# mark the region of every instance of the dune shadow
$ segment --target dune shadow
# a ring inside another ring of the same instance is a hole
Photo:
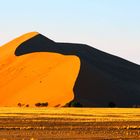
[[[112,101],[116,103],[118,107],[124,107],[131,106],[134,104],[138,104],[140,99],[140,85],[139,87],[140,79],[140,66],[134,64],[130,62],[120,58],[103,52],[84,44],[61,43],[55,42],[51,40],[40,34],[39,34],[34,37],[24,42],[17,47],[15,51],[15,55],[18,56],[30,53],[37,52],[53,52],[62,54],[67,55],[75,55],[79,57],[81,62],[81,65],[78,77],[75,83],[74,90],[74,95],[75,93],[74,99],[81,103],[85,106],[90,107],[96,106],[101,107],[108,106],[109,101]]]

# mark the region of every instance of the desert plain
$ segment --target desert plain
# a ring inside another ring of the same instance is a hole
[[[115,139],[113,140],[119,139],[140,140],[140,108],[55,108],[47,107],[49,108],[44,107],[40,108],[22,107],[0,107],[0,140],[41,140],[52,139],[56,140],[61,139],[61,140],[65,139],[69,140],[90,140]]]

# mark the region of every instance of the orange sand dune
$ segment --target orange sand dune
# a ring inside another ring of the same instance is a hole
[[[18,103],[28,104],[33,107],[35,103],[40,102],[48,102],[50,106],[55,106],[59,104],[62,106],[66,103],[70,101],[74,98],[73,89],[75,82],[79,72],[80,66],[80,61],[78,57],[74,55],[64,55],[56,53],[42,52],[32,53],[20,56],[15,56],[14,53],[18,45],[34,36],[38,34],[37,32],[33,32],[24,35],[20,37],[1,47],[0,48],[0,102],[0,106],[17,106]]]

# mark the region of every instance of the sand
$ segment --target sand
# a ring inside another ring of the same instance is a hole
[[[78,57],[80,61],[80,70],[73,89],[74,93],[74,100],[80,102],[83,106],[88,107],[108,107],[110,102],[115,103],[117,107],[131,107],[136,104],[139,105],[140,95],[140,85],[139,87],[140,79],[140,66],[116,56],[103,52],[97,49],[93,46],[83,44],[71,43],[64,43],[56,42],[46,37],[41,34],[37,34],[37,35],[22,43],[16,48],[15,53],[16,56],[20,56],[37,52],[48,52],[57,53],[69,56],[69,55],[73,55]],[[73,66],[70,67],[73,68]]]
[[[101,51],[94,48],[90,46],[82,44],[66,43],[62,43],[56,42],[36,32],[32,32],[24,35],[0,47],[0,106],[17,106],[18,103],[21,103],[25,105],[34,106],[38,102],[45,103],[47,102],[49,107],[54,106],[62,106],[71,101],[72,100],[79,102],[85,107],[108,107],[111,101],[116,107],[131,107],[135,105],[139,105],[140,95],[140,66],[128,61],[123,59]]]
[[[73,140],[74,139],[79,140],[88,139],[86,140],[95,139],[103,139],[121,139],[140,140],[140,109],[131,109],[127,108],[127,109],[121,108],[123,109],[114,108],[116,109],[104,108],[0,108],[0,139],[6,139],[10,140],[17,139],[41,140],[52,139],[69,139]]]
[[[39,102],[48,102],[48,106],[63,106],[74,98],[73,90],[74,84],[79,72],[80,66],[80,61],[77,56],[69,55],[68,56],[56,53],[44,52],[32,53],[21,56],[17,56],[14,54],[16,49],[19,44],[26,40],[27,40],[38,33],[34,32],[22,36],[9,43],[5,45],[0,48],[0,76],[1,74],[0,83],[0,106],[17,106],[18,102],[26,105],[33,106]]]

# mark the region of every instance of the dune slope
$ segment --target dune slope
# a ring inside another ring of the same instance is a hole
[[[1,74],[0,83],[0,106],[15,106],[19,103],[32,106],[39,102],[43,103],[48,102],[50,106],[63,106],[74,98],[73,90],[74,84],[79,72],[80,66],[80,59],[76,56],[68,55],[66,56],[58,53],[42,52],[32,53],[20,56],[16,56],[14,53],[18,45],[32,37],[37,34],[33,32],[20,37],[0,48],[0,76]]]
[[[121,107],[130,107],[134,105],[135,104],[140,104],[140,66],[128,61],[118,57],[105,53],[87,45],[81,44],[62,43],[56,42],[53,41],[40,34],[38,34],[27,41],[18,46],[15,52],[16,57],[17,56],[22,56],[22,55],[34,52],[54,52],[66,55],[74,55],[79,57],[81,62],[80,71],[74,87],[74,100],[78,101],[79,102],[84,106],[92,107],[93,106],[97,107],[95,106],[103,107],[108,106],[110,102],[112,102],[116,104],[116,106]]]
[[[86,107],[107,107],[111,101],[118,107],[131,107],[136,104],[140,104],[140,66],[128,61],[123,59],[98,50],[94,48],[87,45],[81,44],[62,43],[56,42],[36,32],[32,32],[24,35],[8,43],[0,48],[0,106],[16,106],[20,102],[24,104],[30,104],[30,106],[34,106],[35,103],[40,102],[48,102],[50,106],[62,106],[68,102],[72,100],[79,102]]]

